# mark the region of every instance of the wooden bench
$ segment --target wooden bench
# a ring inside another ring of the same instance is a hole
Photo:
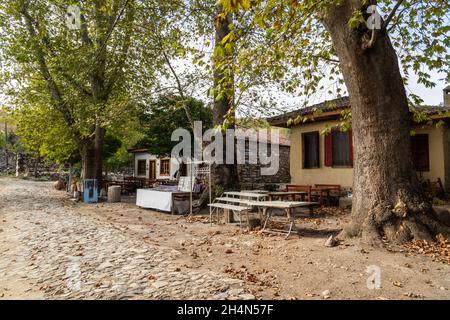
[[[248,211],[252,208],[245,206],[239,206],[223,203],[212,203],[207,205],[213,209],[213,210],[210,211],[210,223],[212,226],[212,215],[215,208],[217,215],[217,221],[219,221],[219,209],[222,209],[224,213],[228,210],[238,214],[239,215],[240,225],[241,230],[242,228],[242,213],[247,213],[247,224],[248,222]]]
[[[318,197],[318,200],[323,203],[321,204],[338,205],[339,203],[339,199],[341,195],[341,186],[336,184],[315,184],[315,188],[321,189],[326,191],[327,197],[326,195],[326,199],[324,199],[323,194],[323,192],[317,192],[312,194],[313,197]]]
[[[215,202],[234,203],[243,204],[247,205],[252,201],[250,200],[237,198],[227,197],[217,197],[219,198],[215,198]]]
[[[292,192],[296,191],[301,192],[305,192],[305,194],[300,197],[302,202],[303,201],[311,202],[311,186],[307,185],[286,185],[286,187],[285,191],[288,192]],[[296,200],[294,196],[294,201]]]
[[[444,188],[442,182],[440,178],[437,178],[437,181],[431,181],[428,179],[425,184],[425,190],[429,195],[430,193],[431,198],[435,198],[446,199],[446,196]]]

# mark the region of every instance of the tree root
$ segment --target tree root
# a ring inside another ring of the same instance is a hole
[[[415,240],[424,240],[431,241],[435,240],[437,235],[442,234],[445,238],[450,238],[450,227],[441,222],[433,209],[428,206],[421,206],[424,211],[414,210],[408,210],[406,214],[401,214],[391,211],[389,216],[386,212],[382,213],[384,217],[390,217],[381,221],[375,221],[373,212],[368,215],[366,219],[362,224],[358,224],[351,222],[345,226],[337,238],[342,240],[346,238],[360,238],[363,243],[368,244],[372,246],[379,247],[383,246],[383,242],[387,242],[393,244],[403,244]]]

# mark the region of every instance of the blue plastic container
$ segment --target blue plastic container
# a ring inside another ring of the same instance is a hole
[[[84,203],[97,203],[98,201],[98,188],[97,179],[87,179],[83,181],[83,199]]]

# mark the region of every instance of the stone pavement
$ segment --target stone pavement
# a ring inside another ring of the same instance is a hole
[[[0,297],[7,298],[84,299],[242,299],[254,297],[244,291],[242,280],[230,278],[227,274],[184,269],[177,260],[183,253],[170,248],[147,243],[142,239],[133,238],[111,225],[77,213],[74,208],[59,199],[49,183],[42,183],[11,179],[0,179]]]

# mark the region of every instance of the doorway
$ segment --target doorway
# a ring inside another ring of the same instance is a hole
[[[149,180],[156,180],[156,160],[150,160],[149,163]]]

